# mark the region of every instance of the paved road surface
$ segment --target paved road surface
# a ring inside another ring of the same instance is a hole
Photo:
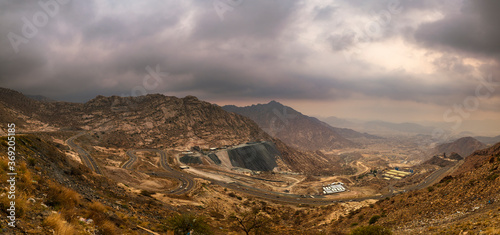
[[[165,151],[160,150],[156,149],[139,149],[135,150],[128,150],[127,155],[131,158],[121,166],[123,168],[128,169],[132,169],[132,165],[136,162],[138,158],[135,153],[140,152],[152,152],[159,153],[160,157],[160,166],[167,172],[145,172],[150,175],[168,178],[172,178],[177,180],[180,182],[179,187],[173,190],[165,192],[171,194],[182,194],[188,192],[194,188],[195,182],[193,178],[189,175],[182,173],[171,168],[168,164],[168,159],[166,155]]]
[[[81,136],[85,135],[85,132],[82,132],[68,139],[66,142],[71,148],[72,149],[78,153],[83,163],[90,169],[98,174],[102,174],[102,173],[98,165],[91,155],[82,148],[73,142],[73,141]]]
[[[315,196],[315,198],[304,198],[300,195],[292,194],[288,194],[270,191],[265,190],[238,183],[230,183],[222,182],[212,179],[200,176],[196,176],[208,180],[215,184],[235,190],[243,193],[273,201],[296,204],[325,205],[338,202],[355,201],[362,201],[370,199],[380,199],[393,196],[394,195],[402,193],[401,190],[398,192],[394,192],[394,190],[391,186],[388,193],[380,195],[376,195],[353,198],[331,199],[327,199],[323,196]],[[429,175],[424,181],[417,185],[402,190],[406,192],[425,188],[431,185],[441,177],[443,177],[451,167],[446,167],[438,170]]]
[[[215,184],[243,193],[253,196],[273,201],[296,204],[325,205],[337,202],[354,201],[361,201],[369,199],[379,199],[392,196],[398,194],[391,189],[389,193],[381,195],[377,195],[354,198],[332,199],[327,199],[323,196],[317,196],[314,198],[304,198],[300,195],[292,194],[288,194],[270,191],[265,190],[234,182],[228,183],[197,175],[196,176],[183,172],[172,169],[168,163],[167,152],[156,149],[142,149],[138,150],[130,150],[126,152],[130,159],[122,165],[122,168],[130,169],[137,160],[136,152],[143,151],[156,152],[160,154],[160,165],[166,172],[149,172],[148,174],[161,177],[173,178],[181,182],[179,187],[166,193],[175,194],[182,194],[188,192],[194,188],[195,184],[193,177],[203,178]],[[99,168],[91,156],[83,149],[74,143],[75,139],[85,134],[81,133],[67,140],[68,145],[73,149],[78,152],[83,161],[86,165],[97,173],[101,174]],[[445,167],[436,171],[427,177],[424,181],[417,185],[406,189],[405,191],[418,190],[429,186],[446,173],[451,167]],[[173,151],[168,151],[169,156],[176,153]]]
[[[168,159],[166,154],[165,151],[159,151],[160,155],[160,166],[167,171],[169,176],[168,177],[174,178],[180,181],[181,181],[182,185],[177,189],[170,192],[170,193],[177,194],[182,194],[189,191],[193,189],[195,185],[195,182],[192,176],[183,172],[180,172],[171,168],[168,163]],[[170,150],[168,154],[173,154]]]
[[[129,150],[125,153],[131,158],[121,166],[123,167],[121,168],[127,169],[131,169],[131,167],[135,162],[136,160],[137,162],[137,155],[136,157],[135,152],[137,152],[137,150]]]

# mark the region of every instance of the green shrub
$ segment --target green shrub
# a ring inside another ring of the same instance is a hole
[[[167,219],[166,224],[168,228],[174,230],[175,234],[187,234],[191,231],[193,231],[192,235],[193,234],[212,234],[209,226],[204,217],[196,216],[192,214],[180,214],[171,217]]]
[[[369,224],[373,224],[377,222],[381,217],[380,215],[375,215],[371,217],[369,221]]]

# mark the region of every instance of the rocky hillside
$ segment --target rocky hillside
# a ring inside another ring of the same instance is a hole
[[[18,128],[18,132],[63,131],[76,131],[81,130],[92,131],[95,145],[107,147],[134,148],[175,148],[181,150],[189,149],[194,146],[205,148],[239,144],[248,142],[265,140],[274,142],[282,155],[278,162],[283,169],[290,169],[303,172],[307,171],[316,172],[330,168],[333,163],[314,153],[301,152],[289,147],[265,133],[254,121],[241,115],[224,111],[221,107],[199,100],[195,97],[191,96],[180,98],[161,95],[150,95],[138,97],[99,96],[85,103],[53,102],[44,102],[29,98],[16,91],[0,88],[0,119],[1,123],[15,122]]]
[[[261,104],[244,107],[239,107],[232,105],[224,106],[223,109],[227,111],[237,113],[250,118],[256,122],[260,127],[272,136],[278,138],[288,145],[302,149],[309,150],[327,150],[357,146],[359,145],[346,138],[377,138],[376,136],[360,133],[349,129],[332,127],[325,123],[315,118],[304,115],[290,107],[281,104],[275,101],[272,101],[267,104]]]
[[[472,153],[477,150],[483,149],[487,147],[486,145],[471,137],[463,137],[452,142],[438,145],[432,151],[433,155],[438,155],[438,154],[442,155],[444,153],[447,155],[451,154],[453,151],[461,156],[468,156]]]
[[[190,96],[184,98],[170,97],[159,95],[150,95],[139,97],[109,97],[99,96],[83,104],[63,102],[43,102],[31,99],[15,91],[2,89],[0,93],[0,108],[6,111],[2,113],[2,120],[19,123],[20,131],[68,129],[96,131],[99,139],[103,145],[126,147],[164,147],[217,146],[237,144],[244,142],[258,140],[270,140],[271,138],[252,121],[242,116],[226,112],[219,107]]]
[[[377,218],[372,220],[374,224],[392,228],[398,234],[468,234],[500,234],[500,219],[500,142],[490,148],[478,151],[465,158],[465,162],[451,175],[446,177],[437,184],[427,188],[416,191],[404,193],[378,202],[373,206],[355,211],[348,216],[332,224],[333,227],[343,227],[349,230],[353,227],[368,224],[372,216]]]
[[[56,143],[44,139],[52,139],[47,136],[22,135],[16,137],[16,152],[18,153],[16,161],[16,197],[15,201],[16,211],[16,228],[7,227],[7,219],[2,219],[1,234],[123,234],[136,229],[136,234],[144,234],[146,231],[137,231],[144,221],[148,222],[147,228],[158,230],[162,224],[161,218],[165,218],[179,210],[171,205],[162,204],[150,197],[128,191],[107,178],[93,174],[85,167],[67,157],[61,150],[56,147]],[[1,184],[0,194],[7,194],[8,164],[6,138],[1,136],[0,173]],[[10,202],[6,195],[0,198],[0,216],[6,218]]]

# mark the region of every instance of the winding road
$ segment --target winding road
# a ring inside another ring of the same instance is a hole
[[[70,147],[72,149],[78,153],[83,163],[90,169],[98,174],[102,174],[102,172],[96,162],[89,153],[82,148],[76,144],[74,143],[75,139],[76,139],[86,134],[85,132],[82,132],[78,134],[69,138],[66,142]]]
[[[132,169],[132,165],[136,162],[138,158],[136,154],[138,152],[154,152],[160,154],[160,166],[167,172],[148,172],[147,174],[160,177],[167,178],[172,178],[180,182],[179,187],[166,193],[175,194],[182,194],[188,192],[194,188],[195,182],[193,178],[189,175],[175,170],[169,166],[168,162],[168,158],[166,155],[165,151],[160,150],[156,149],[138,149],[136,150],[128,150],[126,154],[131,158],[123,164],[121,168],[128,169]]]
[[[143,151],[159,153],[160,157],[159,165],[166,171],[152,172],[144,172],[150,175],[166,178],[172,178],[180,182],[178,187],[166,193],[179,195],[191,191],[196,185],[194,177],[201,178],[209,181],[213,184],[246,194],[272,201],[291,204],[325,205],[338,202],[353,201],[361,201],[371,199],[379,199],[392,196],[400,193],[390,189],[388,193],[384,194],[353,198],[333,199],[328,199],[323,196],[317,196],[314,198],[305,198],[301,195],[284,193],[269,191],[235,182],[228,183],[200,175],[192,175],[186,172],[182,172],[174,169],[168,164],[168,159],[167,154],[171,155],[176,154],[175,151],[166,151],[155,149],[139,149],[135,150],[129,150],[125,153],[131,158],[120,167],[131,170],[133,165],[138,158],[135,153]],[[87,153],[84,149],[74,143],[74,140],[86,133],[81,133],[70,138],[66,141],[69,146],[79,154],[84,164],[98,174],[102,174],[101,170],[91,155]],[[409,191],[418,190],[430,186],[441,177],[445,175],[451,167],[445,167],[434,172],[430,175],[422,182],[414,186],[407,188],[403,191]]]
[[[125,169],[131,169],[131,167],[135,162],[136,160],[137,162],[137,156],[133,153],[138,151],[130,150],[129,150],[125,153],[131,158],[129,160],[124,163],[121,167]]]

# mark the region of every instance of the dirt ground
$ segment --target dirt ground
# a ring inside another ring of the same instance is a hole
[[[163,178],[152,177],[144,173],[129,170],[117,167],[106,166],[106,176],[118,182],[121,182],[125,187],[131,191],[142,190],[146,190],[156,192],[167,191],[176,188],[179,182]]]

